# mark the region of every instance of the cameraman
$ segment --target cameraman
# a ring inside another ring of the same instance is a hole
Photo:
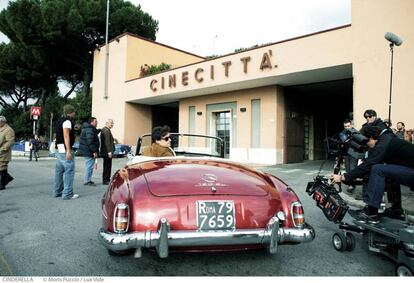
[[[350,172],[352,170],[357,167],[358,163],[359,155],[352,147],[350,147],[347,152],[346,156],[344,157],[345,167],[346,172]],[[342,141],[346,140],[350,133],[352,136],[352,134],[359,133],[359,131],[354,128],[353,125],[352,121],[349,119],[345,119],[343,123],[344,130],[340,133],[340,137]],[[353,193],[355,189],[355,185],[351,184],[347,189],[348,194],[349,193]]]
[[[382,129],[381,130],[385,129],[389,130],[390,133],[394,133],[393,132],[389,125],[384,121],[377,117],[377,115],[376,111],[372,109],[368,109],[367,111],[366,109],[363,115],[366,120],[366,123],[363,124],[361,130],[360,130],[361,132],[363,128],[368,125],[375,126],[376,126]]]
[[[363,191],[363,199],[367,206],[363,209],[359,211],[354,211],[356,218],[362,220],[372,223],[379,223],[379,218],[378,209],[381,203],[384,192],[387,178],[400,184],[412,187],[414,186],[414,145],[398,138],[394,135],[389,133],[387,129],[381,129],[380,127],[369,125],[365,125],[361,132],[369,139],[367,143],[369,148],[366,160],[353,170],[343,175],[332,175],[333,180],[338,183],[342,182],[347,183],[359,177],[362,177],[369,173],[369,182],[364,184]],[[393,208],[401,207],[401,198],[393,204]]]

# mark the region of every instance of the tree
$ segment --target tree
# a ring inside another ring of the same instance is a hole
[[[0,29],[10,40],[9,44],[0,45],[0,104],[3,108],[0,113],[7,113],[8,118],[14,115],[16,120],[21,121],[22,129],[27,128],[29,116],[28,107],[31,103],[43,107],[43,113],[40,121],[40,125],[48,125],[50,113],[58,110],[53,108],[58,106],[59,110],[72,93],[82,87],[84,99],[90,99],[90,91],[89,87],[92,79],[93,51],[105,42],[106,14],[106,0],[13,0],[6,9],[0,12]],[[158,27],[158,22],[145,12],[141,8],[123,0],[110,0],[110,17],[109,40],[125,32],[130,32],[154,40]],[[57,81],[65,81],[70,85],[69,90],[63,97],[63,102],[58,98]],[[90,107],[81,115],[86,117],[90,115]]]
[[[92,51],[98,46],[103,44],[105,40],[106,14],[106,0],[17,0],[10,3],[8,7],[0,13],[0,30],[13,42],[28,50],[48,67],[49,77],[70,82],[72,92],[79,84],[83,85],[83,93],[88,94],[92,76]],[[155,40],[155,35],[158,30],[158,22],[148,14],[142,11],[140,5],[136,6],[123,0],[110,0],[110,20],[109,39],[113,38],[124,32],[131,32],[150,39]],[[64,96],[69,97],[71,91]]]
[[[30,52],[13,43],[2,43],[0,46],[0,105],[4,108],[10,107],[14,109],[22,107],[23,111],[26,111],[29,100],[35,101],[42,97],[43,90],[48,89],[56,88],[56,81],[48,76],[47,71],[41,61],[38,61]]]

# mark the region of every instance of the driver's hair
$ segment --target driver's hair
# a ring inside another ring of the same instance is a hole
[[[151,136],[152,142],[153,143],[159,140],[170,132],[170,127],[165,125],[163,126],[158,126],[153,128]]]

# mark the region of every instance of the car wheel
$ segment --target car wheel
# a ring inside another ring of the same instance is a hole
[[[336,250],[341,252],[345,251],[347,247],[347,243],[346,236],[342,233],[334,233],[332,237],[332,243],[335,249]]]
[[[407,266],[403,264],[397,264],[395,271],[395,274],[398,276],[404,277],[409,276],[409,277],[413,276],[413,271]]]
[[[354,250],[356,246],[356,242],[355,237],[352,233],[347,233],[345,234],[346,238],[346,250],[348,251],[352,251]]]

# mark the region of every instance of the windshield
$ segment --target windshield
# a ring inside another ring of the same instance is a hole
[[[217,137],[191,134],[170,133],[171,139],[171,147],[175,152],[177,156],[202,156],[223,157],[224,151],[224,147],[222,139]],[[145,148],[151,146],[151,134],[146,134],[139,138],[137,145],[136,155],[141,155],[141,154]]]

